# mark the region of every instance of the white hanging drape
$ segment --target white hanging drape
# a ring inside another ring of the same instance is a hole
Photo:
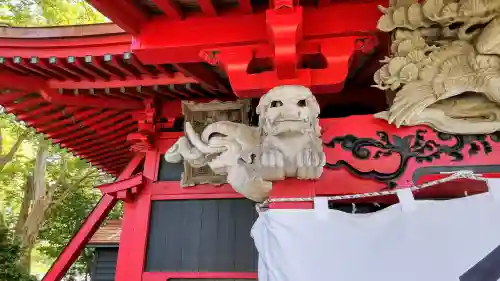
[[[329,209],[325,207],[312,210],[271,210],[261,213],[252,230],[252,235],[259,253],[259,281],[363,281],[372,280],[379,281],[493,281],[500,279],[500,183],[497,179],[489,182],[490,192],[461,198],[441,201],[414,201],[412,196],[404,192],[399,193],[400,203],[374,213],[366,214],[351,214]]]

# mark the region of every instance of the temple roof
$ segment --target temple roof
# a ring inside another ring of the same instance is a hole
[[[78,26],[31,28],[0,27],[0,105],[19,119],[62,146],[107,172],[117,176],[132,157],[131,145],[127,140],[127,135],[138,131],[138,114],[144,111],[145,103],[152,100],[161,101],[163,113],[169,113],[168,118],[179,116],[180,100],[229,100],[239,98],[257,98],[274,85],[282,83],[313,83],[324,93],[336,93],[343,89],[347,74],[352,86],[369,89],[373,75],[384,52],[374,52],[376,44],[384,45],[376,34],[376,20],[379,16],[376,5],[383,0],[357,1],[344,0],[346,5],[327,0],[301,1],[300,5],[304,7],[303,22],[303,39],[297,47],[296,66],[297,80],[281,80],[276,73],[287,67],[288,53],[276,53],[273,49],[277,43],[266,34],[266,10],[272,4],[263,0],[88,0],[93,5],[115,23]],[[340,15],[324,21],[325,16],[335,13]],[[349,24],[342,25],[348,14],[350,19]],[[224,55],[221,61],[210,56]]]
[[[137,122],[132,115],[143,106],[143,101],[152,98],[167,101],[202,98],[225,98],[233,96],[229,90],[225,78],[207,64],[142,64],[129,50],[133,38],[114,24],[97,25],[48,28],[0,28],[0,90],[0,104],[22,121],[51,138],[55,143],[67,148],[77,155],[88,160],[93,164],[113,174],[118,174],[131,157],[129,145],[126,141],[127,134],[137,131]],[[205,82],[189,71],[201,71],[214,78]]]
[[[101,226],[92,237],[88,243],[89,246],[110,245],[119,244],[120,240],[121,228],[121,220],[109,220],[106,224]]]

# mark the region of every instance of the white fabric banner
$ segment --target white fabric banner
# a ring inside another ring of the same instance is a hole
[[[497,281],[500,277],[500,199],[498,188],[490,188],[491,192],[457,199],[438,201],[414,201],[412,195],[408,200],[408,194],[399,193],[400,203],[374,213],[364,214],[351,214],[323,208],[312,210],[271,210],[261,213],[252,230],[252,235],[259,253],[259,281],[379,281]]]

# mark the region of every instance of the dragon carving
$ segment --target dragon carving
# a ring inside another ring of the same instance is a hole
[[[414,3],[379,9],[384,13],[378,23],[378,28],[383,31],[392,33],[391,56],[381,61],[384,65],[375,73],[374,79],[377,87],[384,90],[395,92],[394,100],[389,110],[374,115],[398,126],[426,124],[441,132],[460,134],[488,134],[500,130],[500,35],[500,0],[427,0],[422,3]]]
[[[254,127],[228,121],[220,121],[208,125],[201,134],[197,134],[189,122],[185,122],[185,136],[180,138],[169,150],[165,155],[165,161],[175,163],[183,160],[195,167],[200,167],[208,165],[214,173],[227,176],[228,183],[239,193],[252,200],[259,202],[263,201],[267,198],[272,187],[272,181],[282,180],[289,177],[306,180],[319,178],[322,174],[325,158],[320,137],[321,131],[318,118],[320,110],[319,106],[313,94],[308,88],[292,85],[275,87],[262,97],[256,110],[259,117],[259,127]]]

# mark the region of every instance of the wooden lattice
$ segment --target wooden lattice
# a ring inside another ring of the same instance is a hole
[[[184,101],[182,105],[183,113],[185,117],[185,122],[190,122],[196,132],[201,134],[202,132],[209,124],[220,121],[231,121],[245,124],[249,124],[248,114],[250,107],[250,100],[239,100],[232,102],[226,102],[214,101],[207,103],[197,103],[188,101]],[[193,167],[185,161],[184,164],[184,172],[181,184],[183,186],[193,186],[199,184],[213,184],[217,185],[226,183],[226,175],[215,175],[209,166],[205,166],[198,168]],[[216,157],[216,155],[212,155],[211,157]]]

